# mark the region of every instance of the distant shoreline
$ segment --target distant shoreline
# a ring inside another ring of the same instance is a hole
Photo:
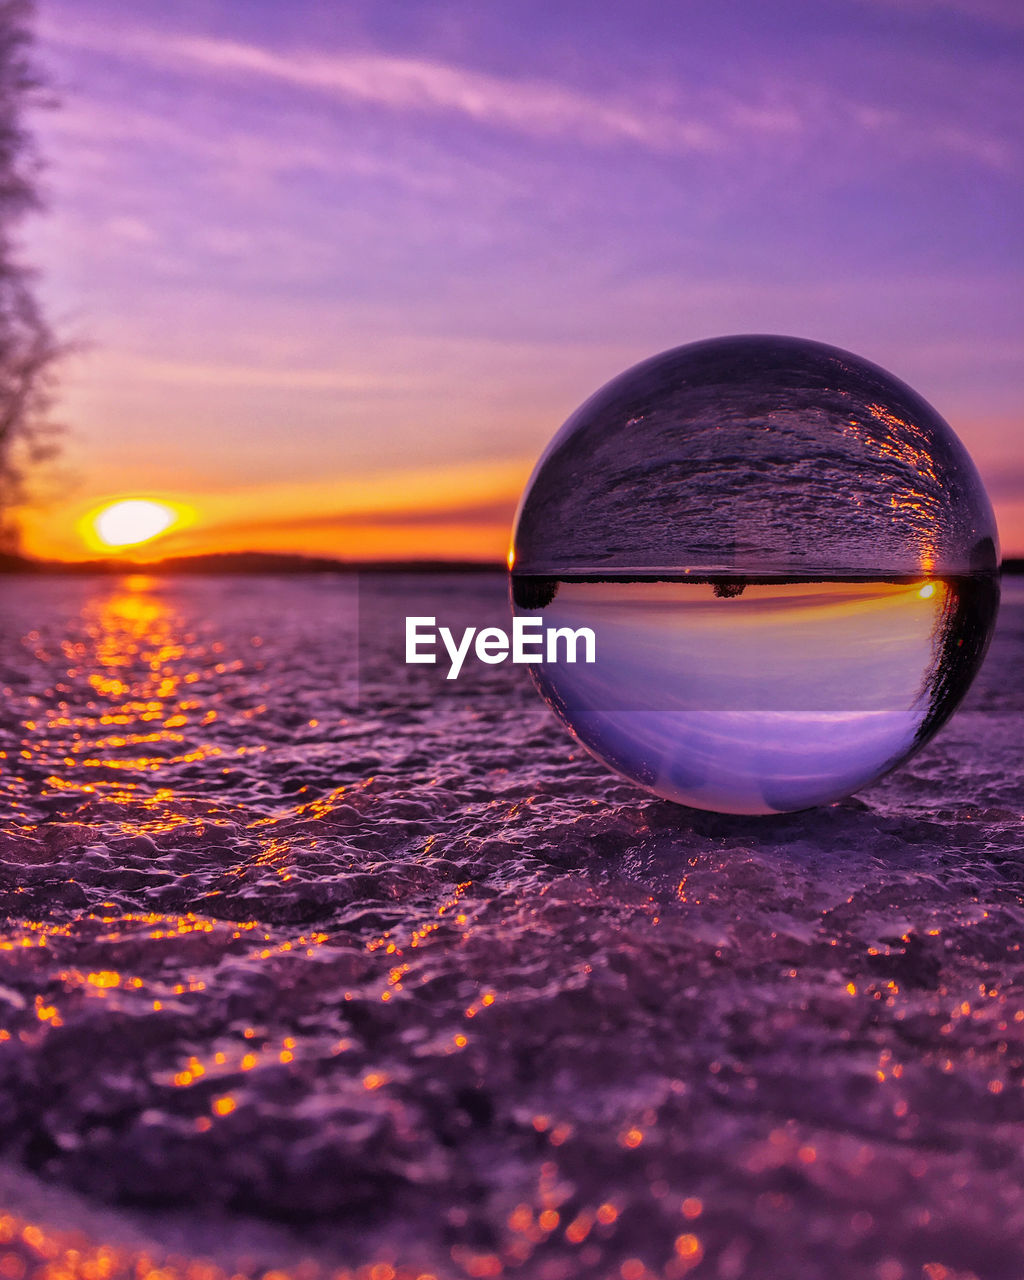
[[[502,562],[487,561],[427,559],[421,560],[349,560],[278,553],[233,552],[191,556],[170,557],[156,562],[140,562],[118,558],[71,562],[39,559],[0,552],[0,574],[21,575],[68,575],[101,574],[122,576],[126,574],[286,574],[379,572],[384,573],[473,573],[506,571]]]
[[[430,559],[404,560],[350,560],[279,553],[233,552],[191,556],[170,557],[156,562],[140,562],[122,559],[100,559],[76,562],[46,560],[0,552],[0,574],[44,576],[101,574],[122,576],[128,574],[164,575],[169,574],[295,574],[328,573],[348,574],[364,572],[387,573],[445,573],[468,574],[505,572],[504,563],[492,561]],[[1010,557],[1003,560],[1000,570],[1005,574],[1024,574],[1024,557]]]

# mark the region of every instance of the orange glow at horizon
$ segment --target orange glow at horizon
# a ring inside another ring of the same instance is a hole
[[[194,486],[180,494],[164,490],[105,492],[96,485],[84,500],[78,496],[44,506],[25,506],[14,512],[25,555],[71,563],[126,555],[135,563],[153,563],[168,557],[240,553],[270,553],[315,556],[345,560],[475,560],[500,564],[505,560],[516,502],[531,465],[529,459],[505,459],[367,475],[346,475],[233,489],[210,487],[197,475]],[[164,514],[146,539],[109,536],[97,523],[115,504],[144,502],[174,514],[170,524]]]

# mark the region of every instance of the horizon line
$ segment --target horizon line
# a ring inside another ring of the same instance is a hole
[[[300,552],[252,551],[230,551],[197,553],[163,557],[157,560],[142,561],[114,556],[76,560],[37,557],[11,551],[0,551],[0,574],[90,573],[135,574],[196,571],[204,568],[221,572],[291,571],[296,572],[357,572],[372,569],[380,571],[509,571],[506,562],[500,558],[446,557],[374,557],[351,559]],[[1020,554],[1003,556],[998,567],[1001,572],[1024,573],[1024,551]]]

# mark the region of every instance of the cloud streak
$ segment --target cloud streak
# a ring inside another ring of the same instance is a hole
[[[840,145],[845,137],[860,137],[886,151],[900,139],[929,151],[1005,172],[1016,167],[1018,149],[1014,139],[992,134],[957,117],[922,118],[919,113],[845,95],[826,80],[813,76],[792,80],[782,92],[778,83],[749,84],[744,95],[720,86],[710,93],[673,83],[656,101],[614,92],[596,94],[577,87],[536,78],[502,76],[439,61],[380,53],[291,51],[284,53],[243,40],[184,34],[163,36],[142,28],[119,30],[115,42],[106,26],[42,23],[42,35],[55,45],[117,56],[130,55],[184,76],[197,72],[265,84],[276,83],[352,106],[371,107],[407,116],[448,117],[542,141],[632,148],[663,155],[717,156],[771,145],[817,147],[824,137]],[[306,158],[323,168],[322,152]]]
[[[420,527],[476,525],[498,525],[504,530],[511,528],[519,494],[514,493],[501,500],[481,501],[468,500],[458,505],[409,508],[385,508],[312,515],[262,516],[258,519],[242,519],[209,526],[211,531],[219,534],[293,530],[324,531],[369,528],[415,529]]]
[[[119,378],[147,383],[199,387],[240,387],[248,389],[279,391],[324,391],[342,393],[382,395],[403,394],[425,389],[429,384],[426,378],[400,377],[394,372],[381,373],[331,368],[274,367],[252,364],[205,363],[157,359],[107,352],[107,360]]]
[[[663,150],[712,151],[722,143],[719,131],[703,120],[680,119],[666,114],[650,114],[562,86],[539,81],[515,80],[425,60],[375,55],[280,55],[249,44],[205,38],[184,38],[173,43],[172,51],[187,61],[221,72],[239,72],[281,81],[303,88],[399,111],[456,113],[478,122],[510,128],[537,137],[569,137],[595,142],[629,142]]]
[[[507,128],[537,138],[572,139],[596,143],[632,143],[660,151],[715,151],[723,144],[723,130],[702,117],[684,118],[670,112],[654,111],[542,80],[509,78],[428,60],[377,54],[292,52],[286,55],[242,41],[196,36],[162,37],[142,29],[119,32],[115,43],[107,30],[82,24],[71,27],[43,21],[40,32],[50,43],[101,53],[142,55],[152,62],[180,70],[204,68],[212,72],[275,81],[347,101],[403,112],[457,115],[487,125]],[[773,131],[788,122],[777,114],[754,112],[748,117],[751,127]]]

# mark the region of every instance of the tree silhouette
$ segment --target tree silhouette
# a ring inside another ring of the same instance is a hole
[[[35,294],[33,273],[21,260],[16,233],[23,216],[40,205],[37,186],[38,159],[24,120],[26,107],[40,92],[40,83],[31,61],[33,0],[0,0],[0,552],[16,548],[17,532],[11,518],[11,508],[24,499],[27,469],[55,453],[57,429],[50,420],[53,370],[60,348],[42,313]]]

